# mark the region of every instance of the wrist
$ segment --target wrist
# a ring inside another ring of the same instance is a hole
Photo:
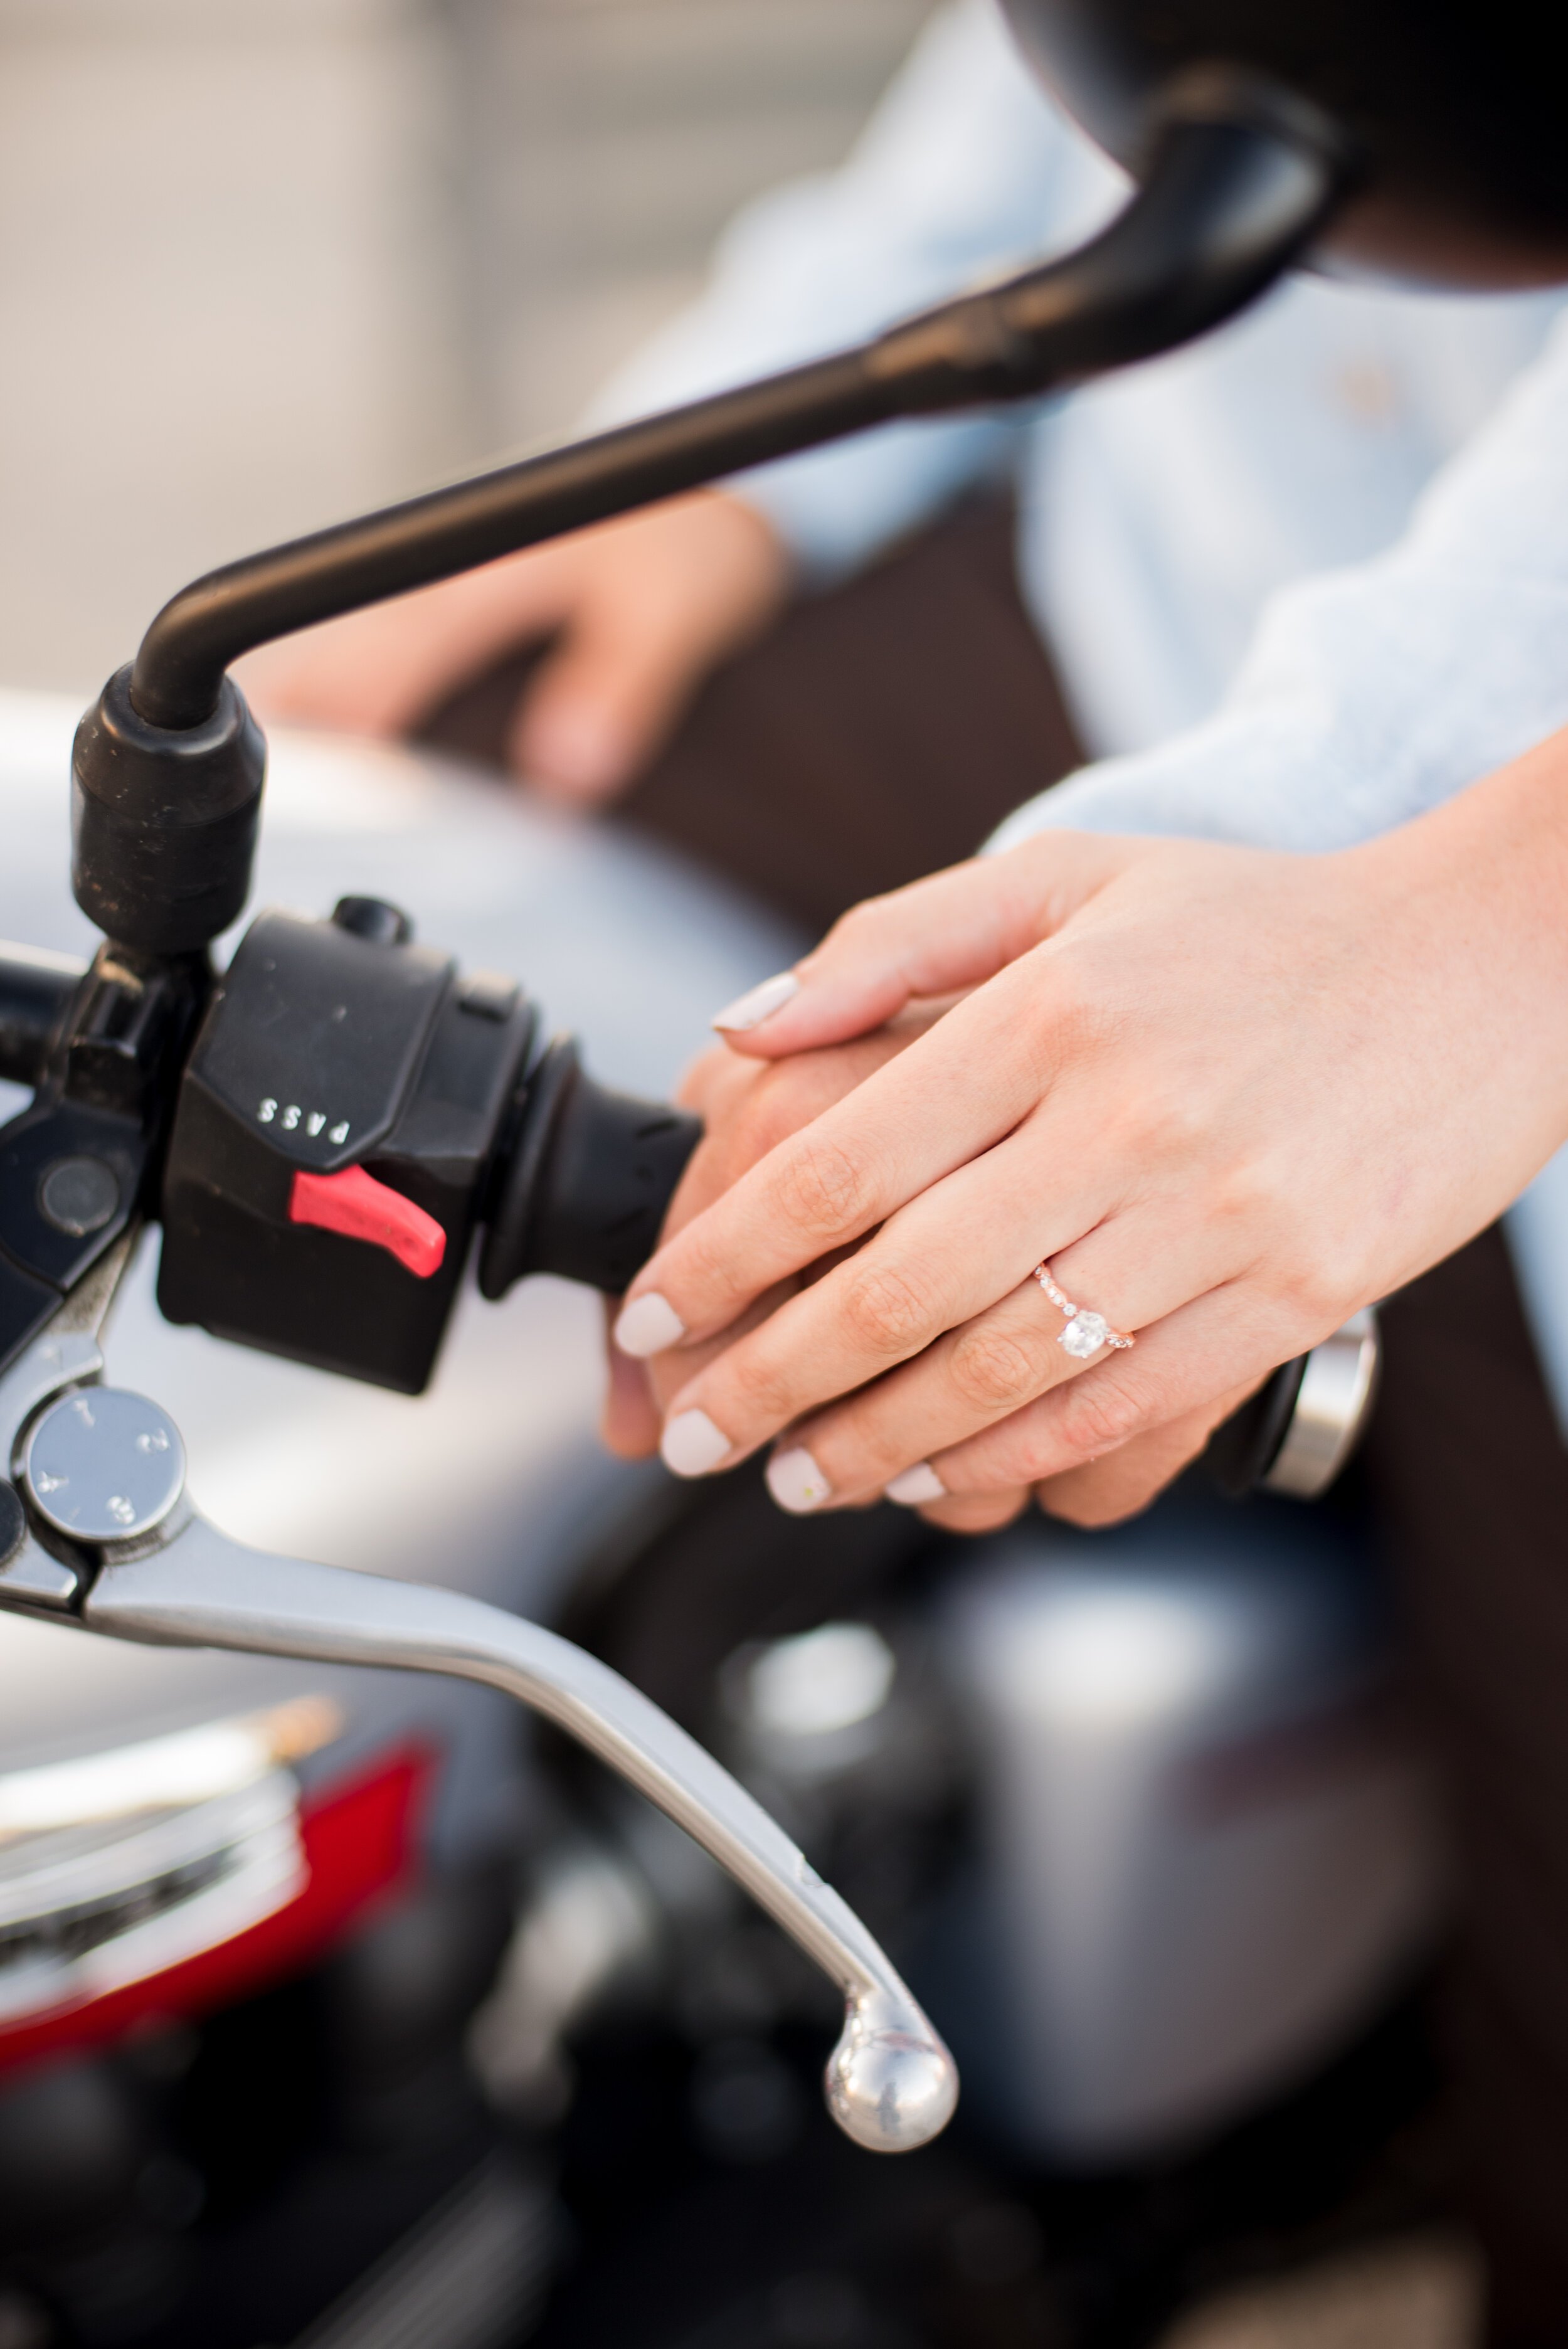
[[[1568,1136],[1568,735],[1566,730],[1474,784],[1430,813],[1344,854],[1366,893],[1361,914],[1375,949],[1380,936],[1390,945],[1385,966],[1404,999],[1426,999],[1429,1022],[1440,1035],[1446,1081],[1469,1105],[1469,1152],[1476,1164],[1511,1169],[1511,1187],[1491,1205],[1498,1213]]]
[[[1518,998],[1568,1045],[1568,733],[1567,729],[1411,823],[1343,854],[1346,863],[1359,865],[1384,903],[1403,902],[1417,924],[1429,927],[1440,921],[1447,959],[1457,968],[1486,957],[1501,1003]]]

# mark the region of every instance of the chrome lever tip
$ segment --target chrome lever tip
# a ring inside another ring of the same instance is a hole
[[[844,2030],[826,2066],[825,2090],[829,2109],[840,2127],[858,2145],[873,2152],[896,2153],[918,2149],[940,2134],[953,2116],[958,2098],[958,2072],[952,2057],[922,2016],[880,1993],[850,2000]]]

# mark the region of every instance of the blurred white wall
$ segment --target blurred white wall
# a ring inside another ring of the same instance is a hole
[[[90,690],[126,657],[161,597],[201,568],[564,426],[599,374],[694,285],[712,236],[736,202],[786,173],[830,163],[843,151],[931,0],[0,0],[0,681]]]
[[[933,0],[445,0],[463,118],[474,132],[461,149],[467,305],[479,415],[491,438],[543,431],[573,414],[607,367],[694,288],[716,231],[741,201],[789,174],[832,166],[842,155]]]

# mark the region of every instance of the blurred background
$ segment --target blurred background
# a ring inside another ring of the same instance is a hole
[[[93,690],[127,657],[162,597],[209,565],[567,429],[600,376],[694,288],[714,235],[738,202],[788,174],[836,163],[928,9],[931,0],[0,0],[0,683]]]

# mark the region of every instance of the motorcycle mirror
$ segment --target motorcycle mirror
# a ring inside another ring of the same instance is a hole
[[[1568,24],[1555,10],[1511,0],[1267,0],[1267,5],[1238,5],[1236,0],[1001,0],[1013,31],[1036,70],[1095,140],[1140,180],[1147,177],[1159,122],[1173,91],[1254,77],[1334,123],[1345,141],[1354,182],[1347,199],[1314,245],[1316,261],[1428,285],[1490,288],[1553,283],[1568,274],[1568,143],[1563,137],[1561,94],[1568,70]]]

